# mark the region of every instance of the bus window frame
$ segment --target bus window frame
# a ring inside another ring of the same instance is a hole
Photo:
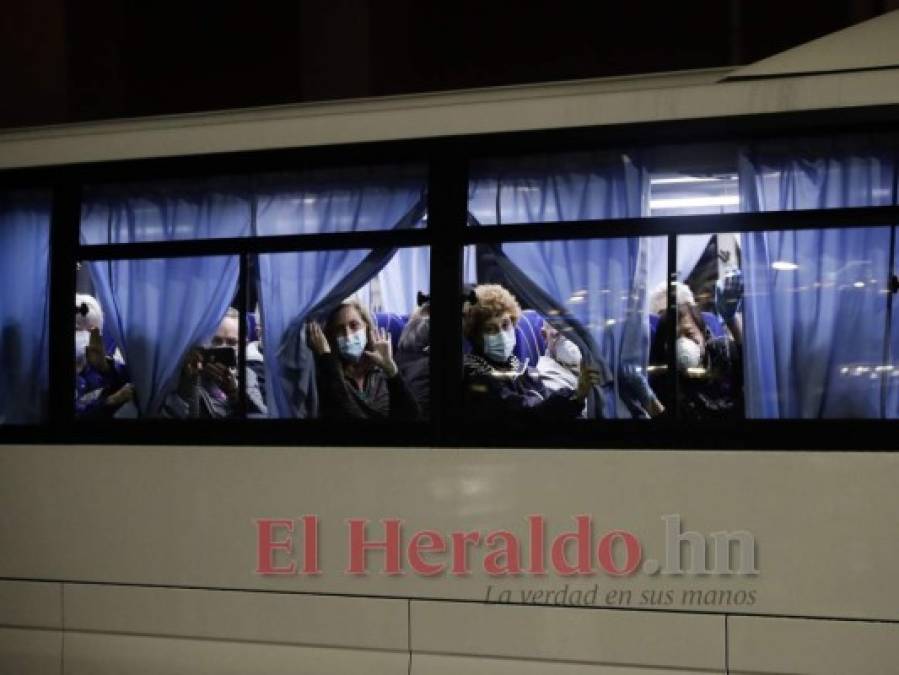
[[[562,429],[479,425],[465,419],[461,406],[462,323],[452,318],[461,314],[462,256],[464,246],[506,242],[666,235],[671,240],[682,234],[899,225],[899,206],[650,217],[594,221],[516,224],[493,227],[467,227],[469,164],[479,159],[631,146],[749,141],[753,139],[883,131],[897,132],[898,105],[869,108],[774,114],[709,119],[516,132],[145,159],[0,171],[0,188],[53,186],[50,268],[50,396],[48,421],[35,426],[3,426],[1,443],[157,445],[162,444],[272,446],[500,447],[504,448],[790,450],[890,451],[889,432],[895,433],[896,422],[888,420],[743,420],[738,423],[696,425],[684,420],[575,420]],[[446,309],[431,316],[432,348],[431,389],[432,417],[428,422],[335,424],[326,420],[241,419],[229,420],[147,420],[80,423],[74,419],[70,388],[52,384],[73,381],[70,313],[63,312],[75,294],[75,261],[234,254],[241,255],[241,303],[245,303],[247,255],[285,251],[381,247],[431,247],[431,305]],[[378,164],[386,156],[394,163],[427,164],[429,222],[422,229],[81,246],[79,239],[82,186],[100,184]],[[669,261],[677,254],[669,248]]]

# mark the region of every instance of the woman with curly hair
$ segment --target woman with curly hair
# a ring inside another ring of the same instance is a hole
[[[587,394],[600,377],[597,368],[581,367],[575,388],[562,388],[549,392],[534,372],[521,364],[512,353],[516,342],[515,329],[521,315],[521,307],[513,295],[503,287],[494,283],[474,287],[473,296],[463,306],[463,334],[470,341],[472,352],[464,356],[464,399],[470,414],[483,417],[508,416],[524,416],[554,419],[573,419],[579,416],[584,407]]]

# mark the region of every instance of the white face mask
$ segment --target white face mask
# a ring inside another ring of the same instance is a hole
[[[576,368],[580,366],[582,358],[581,351],[575,343],[568,339],[560,336],[553,347],[550,355],[559,363],[564,366],[571,368]]]
[[[367,343],[366,328],[362,328],[357,331],[352,333],[348,336],[337,336],[337,344],[341,357],[351,362],[358,362],[361,358]]]
[[[685,337],[679,337],[676,342],[676,354],[678,369],[683,371],[689,368],[696,368],[700,366],[701,362],[701,347],[692,339]]]
[[[484,355],[491,360],[499,363],[503,363],[508,360],[513,351],[516,341],[514,328],[511,328],[506,331],[501,331],[495,334],[485,334],[482,336],[484,348],[483,349]]]
[[[75,331],[75,359],[76,371],[80,371],[86,364],[86,355],[85,351],[90,342],[90,332],[85,330]]]

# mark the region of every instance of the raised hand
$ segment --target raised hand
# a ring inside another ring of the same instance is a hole
[[[181,397],[188,400],[193,394],[194,387],[196,386],[199,375],[203,368],[202,353],[199,348],[192,348],[188,353],[182,365],[181,374],[179,380],[178,392]]]
[[[726,323],[730,323],[742,308],[743,292],[743,276],[740,270],[735,269],[728,272],[723,279],[719,279],[715,287],[716,310]]]
[[[580,399],[586,398],[587,395],[592,387],[600,383],[600,372],[598,368],[591,366],[582,366],[578,376],[578,384],[575,392],[575,396]]]
[[[374,330],[374,337],[372,341],[368,346],[370,348],[362,354],[368,361],[382,369],[388,377],[396,376],[398,369],[392,355],[392,346],[389,335],[386,329],[378,328]]]
[[[209,363],[203,365],[203,371],[227,396],[232,397],[236,395],[237,391],[237,381],[235,376],[228,367],[220,363]]]
[[[329,354],[331,351],[329,343],[320,325],[316,321],[312,321],[307,324],[308,332],[308,340],[310,348],[318,355]]]
[[[100,372],[106,372],[110,367],[106,357],[105,348],[103,344],[99,329],[95,327],[90,332],[88,345],[85,349],[86,359],[89,364],[95,369]]]

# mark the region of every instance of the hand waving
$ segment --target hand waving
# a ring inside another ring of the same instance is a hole
[[[386,329],[381,328],[377,328],[374,333],[374,337],[371,343],[368,345],[369,349],[364,352],[364,357],[374,365],[382,369],[389,378],[397,375],[398,369],[392,355],[392,346],[389,335]]]
[[[308,322],[308,339],[310,348],[318,355],[328,354],[331,352],[329,343],[320,325],[314,321]]]
[[[726,323],[730,323],[742,308],[743,294],[743,276],[741,270],[731,270],[725,276],[716,283],[715,292],[716,309]]]
[[[586,397],[592,387],[600,383],[600,372],[598,368],[591,366],[585,366],[581,368],[578,378],[578,384],[575,393],[576,398],[583,399]]]
[[[96,327],[90,330],[90,334],[88,346],[85,349],[86,358],[88,363],[95,369],[100,372],[105,372],[110,368],[106,358],[106,354],[99,329]]]

